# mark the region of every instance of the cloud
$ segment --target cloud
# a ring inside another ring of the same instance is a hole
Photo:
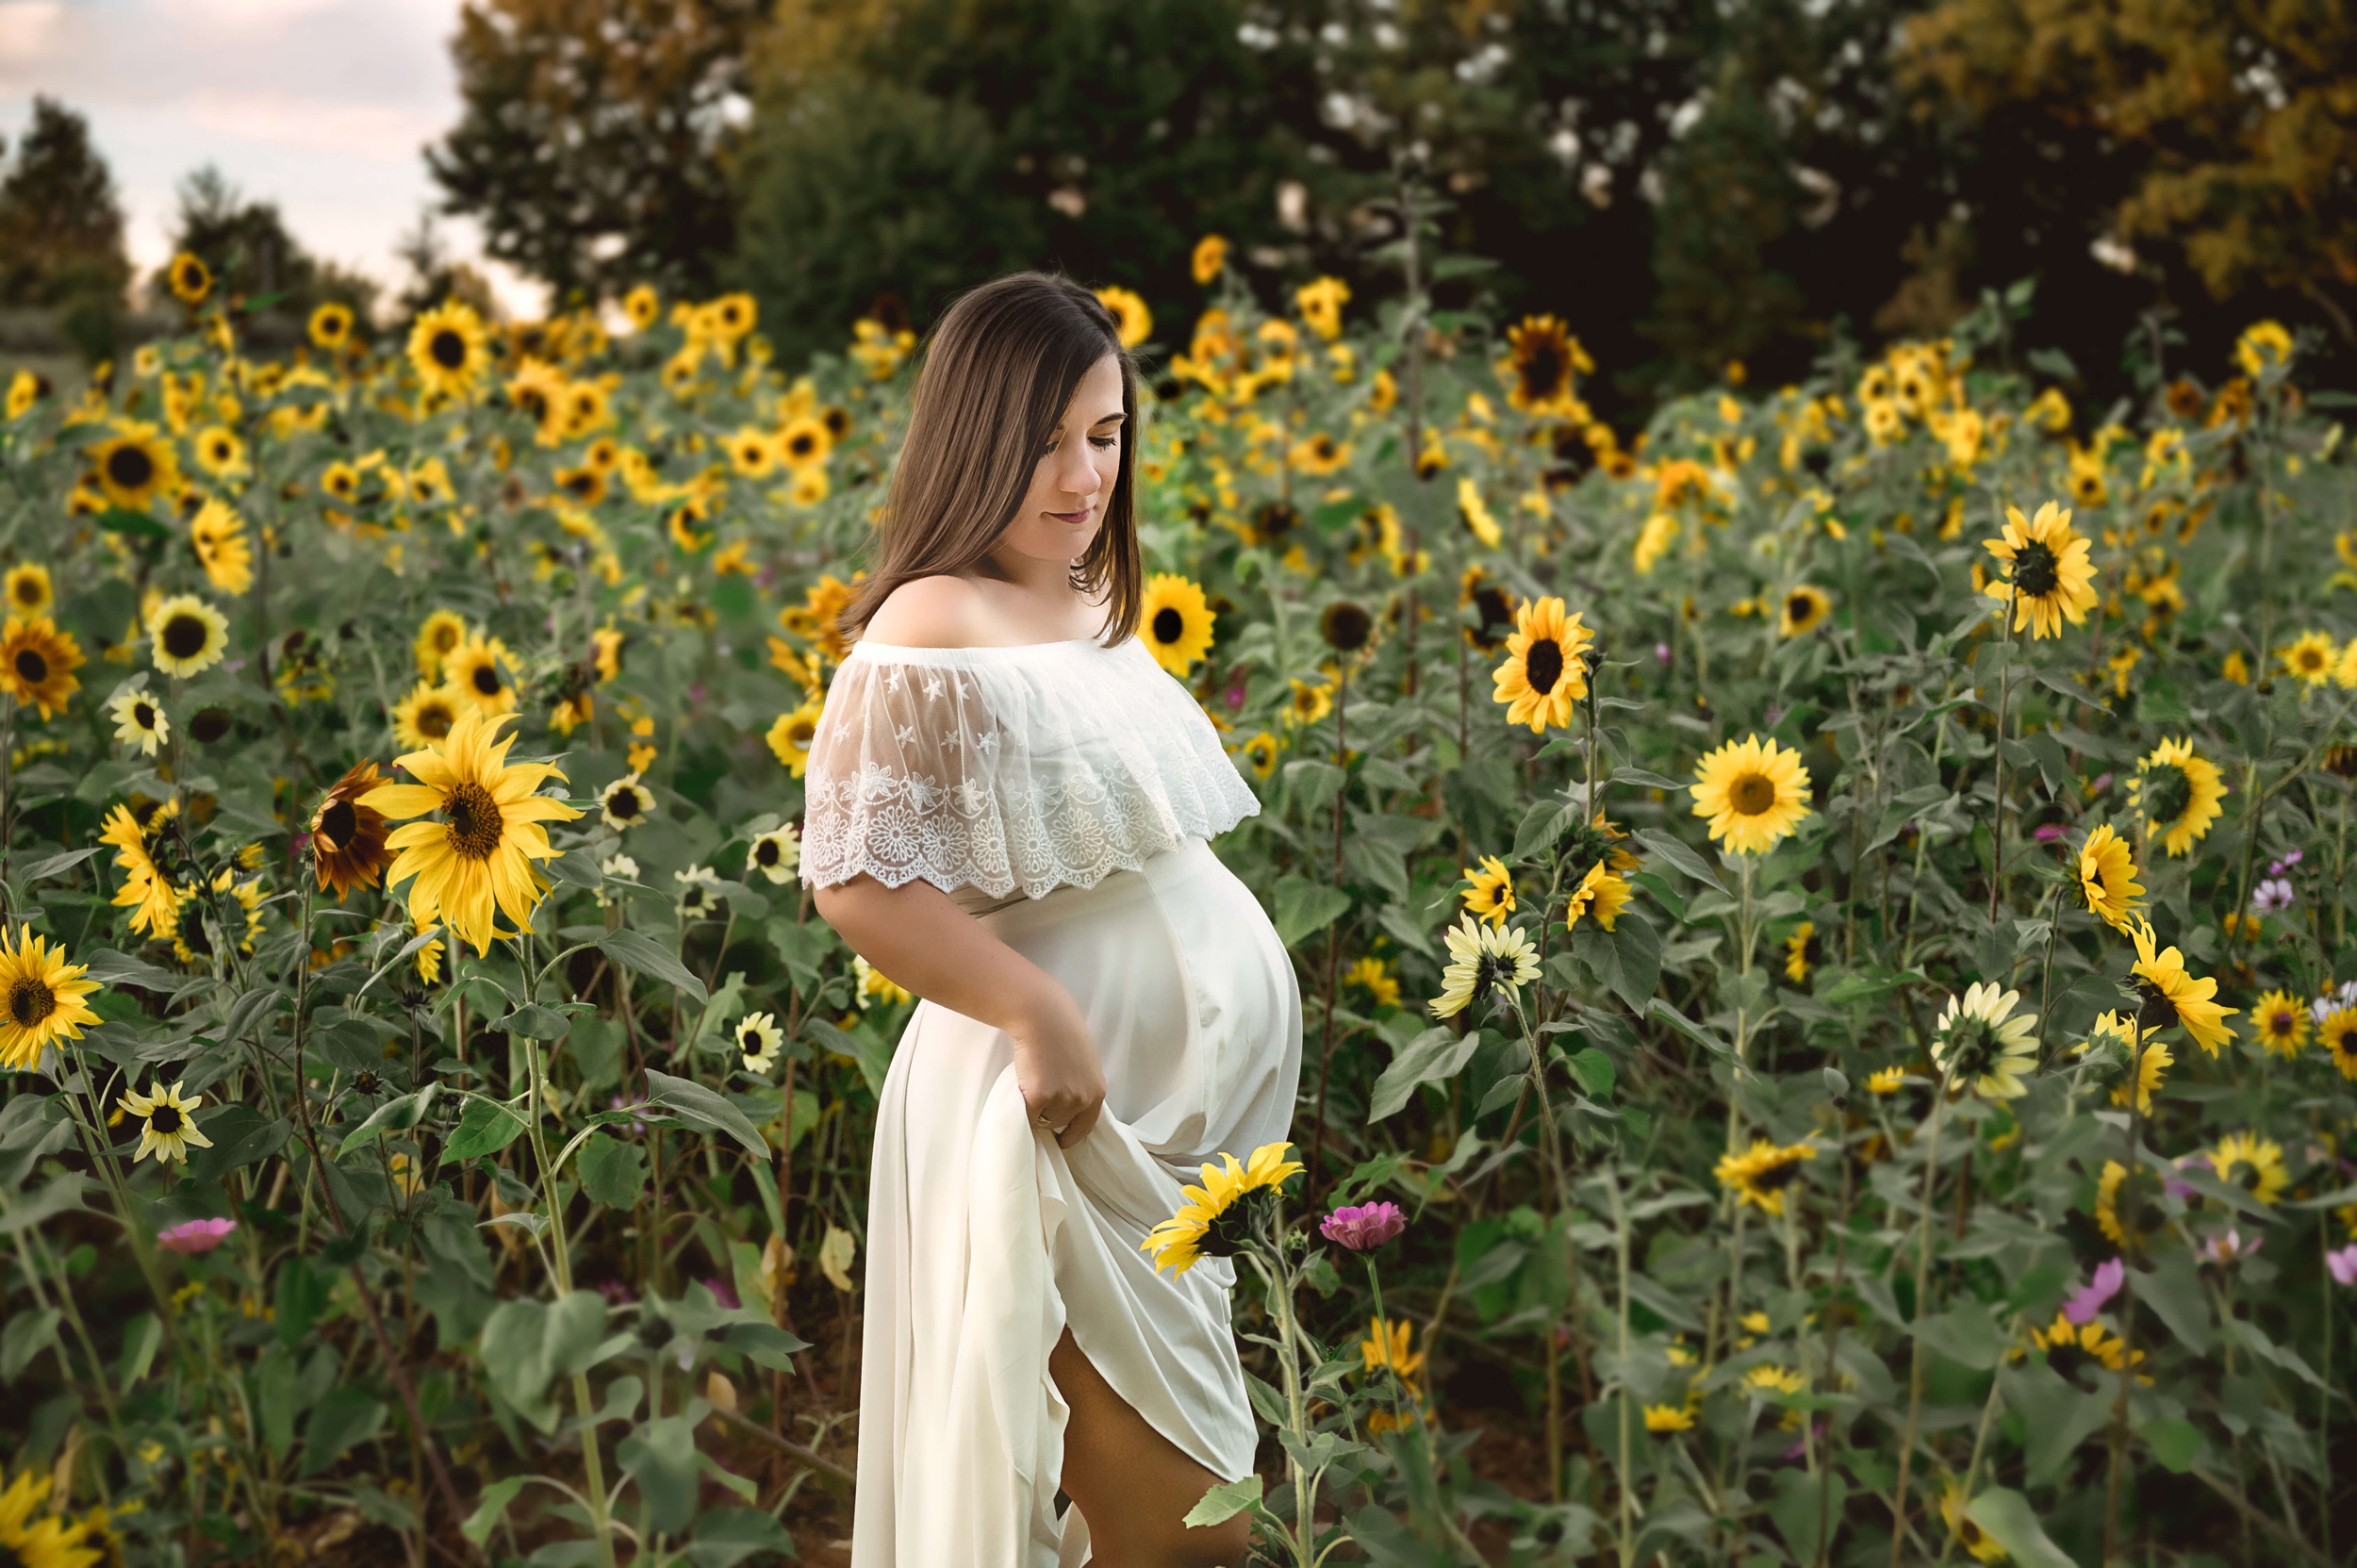
[[[457,121],[461,107],[446,42],[456,25],[459,0],[0,0],[0,132],[15,133],[28,121],[36,93],[59,99],[89,117],[96,142],[116,174],[135,262],[149,269],[166,260],[178,181],[208,161],[251,197],[277,202],[289,228],[307,248],[394,285],[402,277],[393,246],[438,195],[426,172],[421,150]],[[510,310],[536,313],[541,291],[503,266],[486,267]],[[454,221],[444,225],[453,252],[481,261],[472,224]]]

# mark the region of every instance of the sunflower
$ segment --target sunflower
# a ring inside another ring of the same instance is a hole
[[[662,313],[659,295],[652,286],[641,283],[626,292],[621,303],[623,313],[635,330],[643,331],[653,325]]]
[[[2035,639],[2059,635],[2064,618],[2075,626],[2084,623],[2087,610],[2096,604],[2088,541],[2069,527],[2070,513],[2050,501],[2041,506],[2034,519],[2025,520],[2018,507],[2007,506],[2007,521],[2002,537],[1984,540],[1985,548],[2007,569],[1983,590],[1986,596],[2014,607],[2013,630],[2030,629]]]
[[[308,318],[307,332],[311,342],[320,349],[332,352],[341,349],[350,338],[354,321],[354,313],[348,305],[338,302],[327,302],[316,307]]]
[[[1427,1353],[1411,1349],[1413,1324],[1408,1321],[1391,1322],[1379,1315],[1371,1318],[1368,1336],[1360,1343],[1363,1371],[1370,1375],[1378,1370],[1391,1370],[1411,1400],[1422,1401],[1421,1380]]]
[[[2308,631],[2276,651],[2283,671],[2313,687],[2323,685],[2332,676],[2339,655],[2338,646],[2330,635],[2320,631]]]
[[[44,720],[63,709],[81,684],[72,671],[86,662],[73,635],[58,629],[47,615],[25,619],[10,614],[0,627],[0,690],[20,703],[38,707]]]
[[[121,693],[110,702],[108,711],[117,725],[115,738],[119,743],[138,749],[144,756],[155,757],[159,744],[169,739],[171,726],[167,716],[158,702],[143,689],[133,688]]]
[[[34,563],[24,563],[9,569],[0,588],[0,610],[27,619],[48,614],[56,601],[51,576],[45,566]]]
[[[1804,635],[1819,626],[1830,613],[1831,599],[1824,591],[1805,583],[1788,590],[1783,598],[1778,631],[1783,637],[1789,637]]]
[[[1469,567],[1460,581],[1459,604],[1473,612],[1471,620],[1461,628],[1466,644],[1483,652],[1493,652],[1503,647],[1516,618],[1517,606],[1514,594],[1503,586],[1489,580],[1479,565]]]
[[[1969,1088],[1987,1099],[2012,1099],[2027,1093],[2022,1075],[2034,1067],[2037,1052],[2036,1015],[2013,1013],[2020,999],[2019,991],[2002,991],[1994,982],[1976,982],[1959,999],[1952,994],[1938,1019],[1932,1053],[1935,1064],[1946,1076],[1952,1095]]]
[[[2311,1019],[2307,1009],[2288,993],[2268,990],[2254,1002],[2251,1016],[2259,1044],[2269,1052],[2289,1059],[2299,1054],[2308,1039]]]
[[[415,659],[422,675],[429,679],[439,679],[443,662],[468,639],[469,632],[465,619],[453,611],[439,609],[429,614],[421,623],[413,644]]]
[[[1508,329],[1508,355],[1496,368],[1508,386],[1508,403],[1518,411],[1537,415],[1571,414],[1575,402],[1573,393],[1574,371],[1592,371],[1592,362],[1563,322],[1550,314],[1526,318]]]
[[[28,370],[18,370],[9,381],[4,402],[0,404],[0,416],[11,421],[22,417],[42,397],[48,394],[53,388],[47,378]]]
[[[1823,949],[1822,939],[1811,921],[1802,921],[1786,939],[1787,955],[1783,971],[1795,985],[1806,985],[1811,973],[1822,963]]]
[[[1226,267],[1230,242],[1219,234],[1208,234],[1198,240],[1191,255],[1191,273],[1197,285],[1207,286],[1215,280]]]
[[[513,660],[503,639],[471,635],[450,653],[443,668],[447,687],[489,717],[513,713],[519,699],[516,688],[502,672],[503,664],[512,668]]]
[[[768,433],[747,425],[722,440],[721,444],[734,471],[741,477],[754,479],[766,477],[777,466],[779,454],[773,437]]]
[[[394,706],[390,718],[398,743],[412,750],[438,745],[450,733],[466,700],[446,685],[421,679],[406,697]]]
[[[1488,506],[1475,482],[1469,476],[1460,476],[1457,497],[1459,517],[1468,530],[1487,548],[1497,549],[1503,541],[1502,528]]]
[[[811,748],[816,738],[818,721],[823,710],[823,700],[812,699],[796,709],[779,716],[764,736],[774,754],[794,779],[803,777],[809,764]]]
[[[1396,1007],[1400,999],[1400,982],[1381,958],[1369,954],[1357,959],[1341,977],[1343,984],[1355,986],[1364,992],[1375,1005],[1381,1007]]]
[[[1340,336],[1343,328],[1343,307],[1351,297],[1351,290],[1345,282],[1333,276],[1321,276],[1311,282],[1295,289],[1294,299],[1304,320],[1320,338],[1331,341]]]
[[[1783,1214],[1788,1189],[1799,1174],[1800,1164],[1816,1158],[1816,1149],[1806,1143],[1780,1147],[1766,1139],[1755,1138],[1746,1151],[1725,1153],[1718,1162],[1714,1172],[1721,1186],[1736,1194],[1740,1203],[1755,1207],[1772,1215]]]
[[[2144,817],[2149,832],[2161,834],[2165,851],[2172,857],[2182,855],[2204,836],[2219,813],[2219,803],[2229,792],[2217,767],[2194,751],[2189,737],[2163,741],[2140,762],[2128,785],[2128,809]]]
[[[1168,672],[1183,679],[1194,663],[1207,654],[1213,639],[1215,617],[1200,586],[1182,576],[1167,572],[1151,575],[1146,586],[1139,623],[1141,638],[1156,660]]]
[[[1113,318],[1120,345],[1124,350],[1134,348],[1150,337],[1153,329],[1152,316],[1144,300],[1132,291],[1116,286],[1096,290],[1096,297]]]
[[[825,421],[815,416],[803,415],[789,421],[776,437],[777,451],[788,465],[799,470],[822,461],[827,457],[833,444],[833,436]]]
[[[1515,629],[1506,639],[1507,658],[1493,672],[1494,701],[1508,704],[1508,723],[1526,723],[1535,734],[1551,726],[1569,725],[1574,701],[1588,694],[1586,654],[1594,639],[1576,613],[1566,617],[1563,600],[1549,595],[1522,606],[1517,612]]]
[[[741,1018],[732,1032],[733,1042],[743,1054],[743,1067],[750,1072],[766,1075],[774,1068],[784,1036],[770,1012],[755,1012]]]
[[[1320,615],[1320,635],[1328,647],[1341,653],[1356,653],[1366,648],[1376,629],[1375,618],[1365,607],[1352,600],[1341,599],[1328,603]]]
[[[147,850],[145,834],[128,805],[117,804],[103,823],[99,840],[117,849],[116,866],[125,876],[124,883],[111,902],[130,910],[129,923],[134,931],[152,938],[159,938],[173,929],[178,914],[178,896]]]
[[[135,511],[146,511],[158,493],[175,492],[181,484],[176,456],[171,444],[159,438],[154,424],[118,421],[116,434],[88,448],[100,489],[109,503]]]
[[[2129,920],[2136,915],[2136,900],[2146,889],[2135,878],[2137,870],[2129,844],[2107,823],[2091,831],[2079,856],[2079,879],[2087,909],[2116,928],[2126,931]]]
[[[172,292],[184,303],[193,305],[202,302],[210,291],[213,284],[213,275],[204,260],[183,250],[173,257],[166,270],[166,282]]]
[[[2213,1057],[2235,1034],[2224,1019],[2239,1010],[2219,1006],[2214,999],[2217,982],[2208,978],[2196,979],[2186,971],[2181,952],[2174,945],[2155,953],[2156,936],[2149,920],[2130,929],[2139,955],[2131,974],[2144,999],[2135,1022],[2148,1032],[2178,1024]]]
[[[2091,1366],[2117,1373],[2144,1361],[2143,1351],[2130,1353],[2123,1340],[2096,1322],[2075,1324],[2059,1311],[2053,1322],[2045,1329],[2032,1330],[2031,1346],[2045,1353],[2049,1367],[2068,1381],[2076,1384],[2078,1373]]]
[[[251,588],[254,580],[252,553],[239,514],[219,499],[207,499],[190,523],[190,544],[213,588],[226,593],[240,594]]]
[[[2135,1073],[2137,1114],[2151,1114],[2152,1095],[2163,1085],[2167,1069],[2175,1064],[2173,1054],[2161,1040],[2147,1037],[2139,1049],[2135,1041],[2134,1025],[2107,1013],[2099,1019],[2099,1028],[2103,1019],[2115,1019],[2115,1031],[2127,1040]],[[2124,1107],[2129,1104],[2129,1083],[2123,1080],[2112,1092],[2112,1103]]]
[[[396,765],[420,781],[416,784],[382,784],[358,801],[396,821],[439,810],[442,821],[414,820],[393,832],[387,843],[398,854],[386,877],[387,890],[408,881],[410,916],[419,928],[443,922],[481,952],[499,936],[498,913],[522,926],[549,884],[531,863],[557,858],[543,823],[577,819],[583,813],[561,801],[534,793],[546,780],[565,777],[552,764],[508,764],[504,758],[515,738],[494,739],[508,717],[471,707],[460,715],[443,743],[397,757]]]
[[[2274,1205],[2288,1180],[2281,1145],[2248,1131],[2226,1135],[2208,1155],[2210,1165],[2222,1182],[2242,1187],[2260,1204]],[[2238,1180],[2235,1173],[2247,1165],[2249,1177]]]
[[[601,796],[601,820],[618,832],[644,823],[653,805],[652,794],[640,783],[640,772],[634,770],[615,780],[605,786]]]
[[[198,432],[190,441],[198,466],[215,478],[230,478],[246,468],[246,450],[243,441],[232,431],[222,425],[211,425]]]
[[[1732,852],[1764,854],[1793,831],[1810,812],[1806,802],[1811,780],[1796,751],[1783,749],[1772,739],[1763,742],[1755,734],[1739,743],[1731,741],[1704,755],[1697,763],[1692,814],[1708,819],[1708,835]]]
[[[1618,915],[1633,896],[1630,884],[1614,871],[1607,862],[1601,860],[1592,865],[1570,895],[1567,903],[1565,929],[1570,931],[1584,916],[1593,919],[1606,932],[1615,931]]]
[[[27,1468],[0,1492],[0,1560],[17,1568],[94,1568],[107,1557],[103,1534],[98,1543],[89,1540],[92,1520],[70,1521],[54,1511],[42,1517],[36,1512],[48,1496],[54,1481],[51,1477]]]
[[[46,1048],[60,1038],[80,1038],[82,1026],[101,1021],[82,999],[100,988],[97,982],[83,979],[87,966],[65,963],[62,944],[54,948],[21,925],[12,943],[4,926],[0,926],[0,1000],[5,1000],[5,1012],[0,1012],[0,1064],[12,1070],[32,1071]]]
[[[147,1095],[124,1094],[120,1103],[124,1113],[142,1121],[141,1137],[133,1164],[154,1153],[159,1164],[187,1161],[189,1146],[211,1147],[211,1141],[196,1126],[191,1113],[201,1104],[201,1094],[193,1098],[183,1097],[181,1081],[167,1087],[152,1088]]]
[[[331,787],[311,818],[309,828],[314,871],[319,884],[331,888],[340,900],[355,886],[375,887],[389,860],[386,819],[378,810],[360,803],[360,798],[386,781],[373,761],[365,761],[353,767]]]
[[[407,343],[407,356],[427,394],[461,399],[470,394],[477,379],[488,366],[490,357],[486,330],[477,311],[462,301],[452,299],[419,316],[411,328]]]
[[[1499,858],[1487,855],[1476,867],[1463,868],[1463,875],[1471,886],[1462,894],[1464,912],[1485,920],[1493,926],[1502,926],[1516,907],[1511,873]]]
[[[789,822],[755,837],[749,846],[746,868],[749,874],[758,871],[775,885],[797,880],[800,854],[800,844],[798,830]]]
[[[1292,1145],[1281,1141],[1260,1146],[1242,1165],[1229,1151],[1220,1150],[1220,1164],[1206,1163],[1199,1167],[1202,1184],[1182,1186],[1182,1204],[1171,1218],[1155,1226],[1139,1249],[1154,1253],[1158,1275],[1164,1266],[1182,1274],[1204,1257],[1229,1257],[1248,1238],[1250,1216],[1240,1207],[1248,1195],[1261,1192],[1276,1195],[1287,1180],[1304,1168],[1300,1162],[1286,1158]]]
[[[1243,756],[1257,777],[1264,781],[1273,775],[1279,751],[1279,746],[1275,734],[1263,730],[1247,740],[1240,750]]]
[[[1879,1097],[1894,1095],[1905,1086],[1910,1075],[1905,1067],[1892,1066],[1875,1070],[1870,1077],[1866,1085],[1871,1093]]]
[[[220,661],[228,644],[228,624],[223,614],[194,595],[181,594],[167,599],[158,603],[148,620],[154,664],[165,673],[180,677],[194,676]]]
[[[2117,1161],[2106,1161],[2099,1178],[2095,1215],[2100,1230],[2122,1253],[2138,1253],[2157,1234],[2167,1220],[2160,1202],[2166,1189],[2161,1175],[2140,1165],[2133,1174]]]
[[[1435,1018],[1450,1017],[1475,1004],[1489,1001],[1500,992],[1518,999],[1520,986],[1537,980],[1541,971],[1536,949],[1525,933],[1482,922],[1466,914],[1444,936],[1453,960],[1442,969],[1443,992],[1427,1004]]]

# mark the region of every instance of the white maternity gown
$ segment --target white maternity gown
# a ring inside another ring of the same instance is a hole
[[[1077,1509],[1056,1512],[1068,1409],[1047,1367],[1064,1328],[1117,1393],[1181,1449],[1225,1480],[1251,1472],[1258,1435],[1230,1323],[1231,1259],[1158,1274],[1143,1239],[1178,1208],[1203,1164],[1287,1137],[1301,1064],[1300,1005],[1292,964],[1261,906],[1205,842],[1259,807],[1197,703],[1134,637],[1110,649],[1091,640],[956,651],[856,643],[832,679],[808,770],[803,873],[816,886],[867,873],[889,885],[931,881],[1066,987],[1084,1014],[1102,1056],[1108,1097],[1091,1133],[1067,1150],[1028,1114],[1003,1032],[925,1000],[915,1006],[882,1085],[871,1169],[852,1568],[1072,1568],[1090,1560],[1086,1524]]]

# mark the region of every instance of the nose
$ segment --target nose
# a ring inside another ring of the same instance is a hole
[[[1057,476],[1058,484],[1066,494],[1082,498],[1093,498],[1099,486],[1098,473],[1094,460],[1095,451],[1085,439],[1066,442],[1058,454],[1062,458]]]

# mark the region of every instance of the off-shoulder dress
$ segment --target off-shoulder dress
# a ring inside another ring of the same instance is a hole
[[[1068,1411],[1047,1367],[1064,1328],[1113,1389],[1174,1444],[1226,1480],[1251,1471],[1258,1435],[1231,1327],[1232,1260],[1159,1274],[1141,1244],[1207,1162],[1287,1137],[1301,1066],[1300,1000],[1291,962],[1260,903],[1207,845],[1259,805],[1194,698],[1133,638],[949,650],[856,643],[832,678],[807,771],[803,874],[820,887],[866,872],[887,885],[930,881],[1068,988],[1103,1055],[1108,1098],[1091,1133],[1067,1149],[1028,1114],[1004,1032],[925,1000],[914,1010],[883,1081],[871,1168],[852,1568],[1076,1568],[1090,1556],[1085,1521],[1055,1508]]]

